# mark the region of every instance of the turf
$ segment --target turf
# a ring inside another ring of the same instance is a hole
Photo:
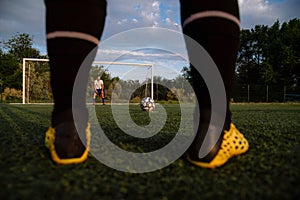
[[[233,158],[222,168],[211,170],[198,168],[188,163],[184,156],[165,168],[149,173],[135,174],[122,172],[109,168],[90,156],[86,162],[80,165],[64,166],[55,165],[50,159],[48,151],[44,146],[44,133],[50,124],[51,106],[23,105],[0,105],[0,199],[164,199],[296,199],[300,198],[300,108],[300,104],[236,104],[232,105],[233,119],[236,125],[249,141],[251,146],[247,154]],[[168,115],[168,120],[160,135],[151,141],[143,142],[130,142],[130,138],[126,138],[118,128],[112,117],[110,106],[98,106],[97,111],[97,116],[109,138],[117,144],[132,151],[150,151],[165,145],[174,135],[174,129],[178,128],[180,112],[176,105],[165,105]],[[139,108],[131,106],[131,115],[136,123],[141,125],[150,120],[145,112],[139,112]],[[141,144],[145,144],[142,149],[138,148]]]

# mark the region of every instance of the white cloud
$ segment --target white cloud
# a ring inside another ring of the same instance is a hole
[[[267,1],[263,0],[239,0],[239,2],[241,18],[242,27],[245,28],[251,28],[255,26],[255,25],[262,24],[270,25],[270,24],[274,23],[275,20],[279,18],[279,17],[278,13],[274,13],[272,6],[274,6]]]
[[[179,6],[179,0],[150,0],[146,1],[142,0],[108,0],[108,11],[104,33],[102,39],[105,39],[117,33],[135,28],[150,27],[160,27],[167,28],[181,32]],[[28,33],[33,36],[33,43],[45,53],[46,46],[45,35],[45,8],[43,0],[0,0],[0,41],[7,40],[18,33]],[[242,28],[252,28],[258,24],[272,25],[278,18],[280,22],[288,21],[293,18],[300,17],[300,7],[299,0],[239,0],[242,26]]]
[[[147,49],[146,53],[142,50],[134,51],[127,50],[111,49],[99,49],[97,55],[98,55],[106,60],[109,60],[104,58],[107,56],[110,57],[117,57],[122,56],[127,58],[130,57],[143,58],[144,60],[145,56],[148,60],[155,59],[168,59],[166,60],[173,58],[182,60],[181,59],[179,55],[178,55],[167,52],[162,51],[164,50],[152,49]]]
[[[269,2],[264,0],[239,0],[239,4],[241,9],[241,11],[243,14],[247,14],[262,13],[269,12],[270,9]]]
[[[165,18],[166,23],[170,24],[172,21],[171,19],[167,17],[166,20]]]
[[[135,18],[134,17],[131,21],[134,23],[138,23],[138,20]]]
[[[276,20],[279,20],[282,24],[282,22],[286,22],[293,18],[300,18],[300,11],[299,13],[300,7],[299,0],[277,0],[273,1],[261,0],[238,0],[239,2],[241,18],[242,28],[252,28],[256,25],[269,25],[269,26],[273,25]]]
[[[159,7],[160,5],[159,1],[154,1],[152,4],[153,11],[154,10],[159,11]]]
[[[95,60],[98,61],[119,62],[136,63],[150,63],[154,65],[154,76],[160,76],[165,78],[172,79],[181,74],[182,67],[188,65],[187,61],[179,55],[173,54],[162,50],[156,49],[143,49],[135,51],[124,50],[114,49],[99,49]],[[147,72],[147,68],[142,69],[138,70],[129,66],[104,65],[105,68],[109,68],[109,72],[113,77],[118,76],[123,78],[125,77],[132,79],[138,79],[143,78]]]
[[[106,26],[104,31],[103,38],[105,39],[109,37],[114,34],[127,30],[134,28],[151,27],[162,27],[180,31],[181,29],[179,25],[179,1],[157,0],[151,0],[147,1],[135,0],[126,1],[126,3],[119,4],[119,0],[109,0],[108,3],[108,13],[106,21]],[[165,18],[172,20],[170,23],[166,23]],[[127,19],[127,22],[122,21],[123,19]]]
[[[43,54],[46,54],[45,48],[46,44],[45,37],[45,16],[44,18],[45,9],[44,2],[40,0],[23,1],[21,0],[0,0],[0,41],[6,41],[10,38],[19,33],[28,33],[33,37],[33,41],[36,47],[40,49]]]

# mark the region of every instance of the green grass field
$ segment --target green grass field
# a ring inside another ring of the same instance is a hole
[[[105,166],[91,156],[83,164],[67,166],[58,166],[51,161],[47,150],[44,146],[44,134],[50,124],[51,106],[27,105],[0,105],[0,189],[0,199],[152,199],[250,199],[300,199],[300,104],[234,104],[232,108],[234,121],[236,125],[249,141],[250,149],[247,154],[233,158],[224,167],[212,170],[197,168],[188,163],[184,156],[167,167],[150,173],[136,174],[120,172]],[[160,135],[153,141],[132,143],[125,145],[126,139],[113,121],[110,106],[98,106],[97,115],[103,129],[112,141],[118,144],[122,144],[127,148],[133,150],[140,144],[145,144],[142,148],[150,150],[164,146],[174,135],[173,131],[178,127],[180,112],[176,105],[165,105],[168,115],[168,120]],[[131,106],[131,116],[138,125],[150,120],[145,112],[140,112],[138,106]]]

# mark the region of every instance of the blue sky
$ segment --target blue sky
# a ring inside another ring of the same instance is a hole
[[[108,12],[104,33],[103,31],[102,41],[110,39],[113,35],[122,33],[122,32],[136,28],[153,27],[165,28],[180,32],[181,30],[180,23],[179,4],[179,0],[108,0]],[[45,10],[43,0],[0,0],[0,41],[5,41],[18,33],[27,33],[33,36],[34,47],[38,48],[42,54],[46,54],[45,31],[45,18],[44,20]],[[281,23],[297,17],[300,18],[300,4],[299,0],[239,0],[242,28],[247,29],[252,28],[257,24],[272,25],[278,19]],[[126,61],[147,62],[154,62],[157,66],[164,67],[169,67],[175,64],[179,70],[181,65],[185,65],[186,61],[178,57],[170,56],[168,52],[164,55],[161,50],[157,55],[157,51],[170,44],[166,43],[163,39],[157,38],[156,44],[161,44],[157,48],[152,44],[152,51],[149,51],[149,47],[132,47],[136,44],[119,45],[110,40],[109,45],[105,45],[107,49],[100,49],[95,60],[106,59],[103,55],[107,54],[109,58],[114,53],[120,54],[120,52],[127,55],[122,58]],[[181,48],[180,50],[176,49],[176,51],[180,51],[184,53],[184,44],[182,39],[174,48]],[[134,53],[130,59],[130,57],[134,48],[140,53]],[[143,49],[148,49],[144,53]]]

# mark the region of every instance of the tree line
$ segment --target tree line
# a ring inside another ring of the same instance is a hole
[[[282,24],[277,20],[272,26],[260,25],[256,25],[253,29],[241,30],[240,49],[238,53],[236,73],[237,83],[244,84],[283,85],[288,86],[293,86],[299,93],[300,81],[300,20],[296,18]]]
[[[23,33],[14,36],[7,41],[3,41],[0,50],[0,98],[9,102],[14,101],[20,101],[22,97],[22,91],[23,83],[22,78],[23,58],[47,58],[47,55],[42,55],[38,50],[33,47],[32,37],[29,34]],[[111,77],[110,73],[104,69],[104,66],[91,66],[89,81],[87,92],[87,100],[93,96],[93,83],[99,74],[106,85],[105,92],[106,98],[109,102],[112,98],[118,101],[131,99],[134,102],[139,102],[144,96],[150,96],[151,86],[151,81],[148,77],[145,81],[141,82],[137,80],[122,80],[118,77]],[[50,70],[49,63],[44,62],[26,61],[25,86],[25,91],[26,95],[25,102],[52,102],[52,96],[50,84]],[[193,98],[187,93],[191,93],[191,89],[184,89],[185,85],[182,77],[179,76],[171,80],[158,76],[154,76],[154,100],[167,101],[173,100],[177,101],[178,97],[183,98]]]
[[[241,31],[240,46],[237,59],[236,72],[236,85],[240,84],[251,85],[255,84],[289,86],[296,93],[300,94],[300,20],[296,18],[282,24],[277,20],[272,26],[262,25],[257,25],[251,29],[245,29]],[[20,97],[20,91],[22,88],[22,58],[47,58],[47,55],[41,55],[40,51],[33,47],[33,43],[32,36],[25,33],[18,33],[6,41],[1,41],[0,56],[0,94],[16,96]],[[142,84],[135,80],[120,80],[119,77],[110,77],[110,74],[100,67],[91,68],[91,74],[103,73],[103,78],[106,85],[109,99],[114,95],[119,95],[118,98],[126,98],[123,95],[127,94],[126,90],[129,88],[137,88],[129,98],[133,99],[140,96],[149,95],[150,80],[145,80]],[[178,96],[189,96],[191,91],[182,85],[182,78],[191,82],[190,68],[186,65],[182,70],[182,76],[179,76],[172,80],[168,80],[162,77],[154,77],[154,97],[158,100],[176,100]],[[40,85],[38,89],[30,95],[41,96],[45,96],[45,87],[49,87],[49,78],[50,76],[48,67],[42,65],[38,65],[42,67],[31,70],[36,70],[35,76],[32,77],[31,88],[35,85]],[[91,75],[91,79],[96,78]],[[47,98],[51,96],[47,94]]]

